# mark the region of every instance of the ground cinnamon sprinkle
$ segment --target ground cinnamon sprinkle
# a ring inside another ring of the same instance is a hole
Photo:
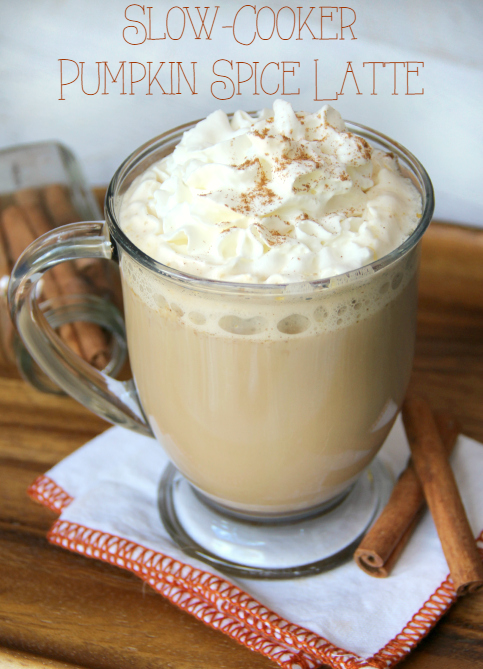
[[[237,203],[232,204],[232,209],[245,215],[250,215],[256,208],[256,204],[266,205],[274,202],[280,199],[271,188],[266,185],[270,182],[260,162],[259,157],[251,160],[247,160],[241,165],[237,169],[245,169],[253,165],[257,165],[257,175],[254,187],[241,194]]]
[[[245,160],[242,164],[238,165],[233,165],[233,167],[235,167],[239,170],[243,170],[253,165],[257,162],[259,163],[259,159],[255,159],[249,159]]]
[[[279,245],[283,243],[287,240],[287,235],[283,235],[283,234],[277,231],[269,231],[270,233],[270,237],[266,240],[270,247],[271,246]]]
[[[314,155],[314,150],[308,141],[298,145],[287,135],[277,133],[276,137],[278,141],[282,140],[285,146],[280,156],[273,156],[271,168],[274,175],[279,181],[285,177],[284,172],[295,162],[307,165],[308,170],[306,176],[310,178],[310,183],[303,176],[292,185],[293,191],[308,192],[319,180],[314,172],[323,168],[329,177],[334,177],[344,182],[350,181],[351,177],[347,172],[336,169],[329,157]],[[233,210],[242,215],[258,217],[259,213],[257,209],[271,205],[276,209],[277,203],[282,200],[270,186],[270,177],[265,170],[259,157],[245,159],[243,163],[231,166],[241,171],[256,167],[257,174],[254,185],[242,193],[236,195],[230,205]],[[348,131],[347,136],[355,139],[356,149],[366,161],[371,158],[371,146],[362,138]],[[275,231],[271,231],[261,224],[261,229],[269,246],[280,244],[286,240],[287,236]],[[275,138],[268,119],[266,127],[251,130],[252,135],[260,139]],[[298,121],[304,126],[303,115],[297,114]],[[324,189],[330,189],[330,184],[324,183]],[[319,141],[323,142],[326,138],[325,134]],[[228,232],[232,228],[227,228],[223,232]],[[304,214],[304,219],[310,218]]]
[[[369,160],[371,158],[372,154],[372,150],[370,146],[367,142],[366,140],[361,137],[357,137],[357,142],[358,146],[361,150],[362,155],[365,160]]]
[[[261,139],[265,139],[268,135],[269,131],[268,128],[264,128],[263,130],[254,130],[250,131],[256,136]]]
[[[226,227],[222,230],[220,234],[223,234],[228,232],[233,229],[237,229],[237,226],[235,225],[228,225],[228,227]]]

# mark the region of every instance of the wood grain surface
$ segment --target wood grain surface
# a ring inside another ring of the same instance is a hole
[[[108,426],[69,398],[43,395],[27,386],[12,367],[5,363],[0,366],[0,667],[50,667],[54,669],[207,669],[276,668],[275,664],[241,646],[171,605],[130,573],[49,545],[45,536],[56,515],[28,499],[26,489],[33,479]],[[451,409],[462,423],[464,433],[483,442],[483,232],[433,223],[423,242],[417,346],[411,386],[427,395],[435,409]],[[459,601],[400,667],[404,669],[483,669],[483,592]]]

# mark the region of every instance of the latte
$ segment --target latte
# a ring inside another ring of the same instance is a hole
[[[122,253],[121,264],[128,342],[132,369],[142,406],[153,431],[183,475],[213,501],[243,514],[268,516],[294,514],[322,505],[347,490],[373,458],[392,426],[405,393],[412,364],[416,315],[418,247],[379,269],[373,263],[401,245],[415,229],[421,214],[421,197],[410,179],[403,175],[394,156],[372,148],[364,139],[347,131],[339,115],[328,106],[316,114],[295,113],[283,101],[253,117],[238,111],[231,120],[219,111],[187,132],[175,151],[136,178],[122,198],[120,226],[139,249],[167,267],[157,275],[133,257]]]

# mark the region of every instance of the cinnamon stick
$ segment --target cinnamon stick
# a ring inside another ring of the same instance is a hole
[[[94,259],[78,259],[72,264],[64,263],[54,268],[59,272],[64,271],[61,279],[59,275],[59,281],[67,293],[91,292],[102,293],[107,297],[112,298],[110,289],[106,280],[105,263]],[[79,217],[74,207],[67,187],[60,184],[51,184],[42,189],[35,211],[30,214],[38,219],[41,202],[44,201],[53,227],[58,227],[77,221]],[[84,358],[99,369],[103,369],[109,361],[109,352],[108,339],[104,331],[97,325],[87,322],[77,322],[76,326]],[[81,280],[82,290],[79,284]]]
[[[64,262],[54,267],[51,271],[55,278],[61,294],[82,294],[88,292],[86,283],[82,279],[76,272],[71,262]],[[40,201],[36,202],[30,198],[30,202],[25,203],[20,210],[27,220],[27,224],[32,234],[34,239],[50,231],[52,227],[49,219],[43,210]],[[21,200],[25,198],[26,191],[23,191]]]
[[[75,264],[76,270],[95,292],[103,295],[119,307],[122,302],[122,297],[118,278],[106,262],[94,259],[76,259]],[[60,184],[52,184],[42,188],[41,197],[54,227],[65,225],[79,220],[79,215],[73,205],[71,196],[68,188]]]
[[[9,261],[10,272],[21,253],[37,238],[29,226],[27,218],[21,208],[15,205],[11,205],[2,212],[1,225]],[[72,325],[68,324],[59,328],[59,334],[68,346],[79,355],[81,355],[81,351],[77,336]],[[46,273],[43,278],[43,284],[42,291],[45,299],[49,299],[60,296],[60,292],[52,273]]]
[[[387,504],[376,522],[366,535],[355,552],[354,557],[357,565],[364,571],[370,575],[379,578],[388,576],[415,529],[425,507],[424,493],[410,458],[406,468],[401,474],[394,488]],[[445,448],[448,457],[456,442],[459,431],[459,426],[456,420],[446,413],[440,413],[435,416],[437,427]]]
[[[106,366],[109,360],[109,346],[108,339],[104,331],[98,325],[85,321],[78,321],[72,325],[80,348],[81,355],[85,360],[97,368],[102,369]],[[84,280],[78,273],[73,263],[64,262],[51,269],[59,291],[61,295],[90,293],[89,287]],[[50,222],[39,204],[27,204],[23,207],[33,234],[38,237],[51,229]],[[63,325],[59,333],[62,335]]]
[[[54,223],[55,227],[64,225],[75,222],[79,220],[79,216],[72,203],[67,187],[61,184],[52,184],[43,188],[42,194],[47,209]]]
[[[15,191],[14,195],[15,203],[21,206],[28,205],[37,205],[41,204],[41,198],[39,189],[35,188],[25,188]]]
[[[32,192],[27,196],[27,191],[23,191],[19,199],[26,204],[22,207],[13,205],[4,210],[2,214],[2,227],[10,260],[12,265],[27,246],[38,237],[51,229],[50,221],[38,204]],[[101,369],[105,367],[109,359],[109,347],[106,335],[100,327],[94,324],[82,321],[71,324],[65,324],[59,328],[59,334],[66,344],[89,363]],[[48,299],[69,294],[83,294],[89,291],[86,284],[76,273],[71,263],[62,263],[45,274],[43,278],[43,298]]]
[[[402,416],[411,450],[414,467],[422,485],[427,503],[432,515],[448,565],[455,590],[458,596],[473,592],[483,586],[483,566],[472,531],[469,525],[453,472],[450,465],[431,410],[427,401],[419,397],[413,397],[406,400],[403,406]]]

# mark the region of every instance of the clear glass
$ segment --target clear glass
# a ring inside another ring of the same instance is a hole
[[[48,187],[53,185],[64,187],[69,194],[72,208],[81,219],[97,218],[100,214],[99,208],[83,175],[79,162],[71,151],[59,142],[48,141],[35,143],[17,145],[0,150],[0,198],[10,198],[10,203],[15,201],[14,194],[19,191]],[[71,213],[66,203],[57,201],[57,207],[55,211],[51,209],[50,213],[58,225],[73,222]]]
[[[11,288],[12,311],[24,339],[44,368],[70,393],[105,418],[158,438],[188,485],[171,476],[161,491],[160,506],[165,523],[174,538],[187,549],[180,532],[182,509],[193,507],[188,498],[194,495],[206,509],[204,531],[183,530],[200,558],[238,573],[267,576],[267,562],[247,565],[239,548],[230,555],[217,553],[216,514],[224,519],[225,537],[241,536],[240,523],[249,523],[266,537],[268,522],[278,526],[327,518],[330,510],[349,497],[384,441],[395,420],[407,388],[412,363],[415,334],[420,239],[431,219],[434,204],[430,179],[416,158],[395,142],[363,126],[347,123],[348,128],[377,146],[396,154],[403,170],[422,194],[423,214],[417,228],[408,240],[384,258],[360,269],[330,279],[283,285],[240,284],[203,279],[168,268],[144,254],[130,242],[118,224],[121,199],[134,178],[174,149],[187,125],[170,131],[141,147],[122,164],[110,183],[106,199],[106,227],[95,224],[66,228],[64,244],[53,249],[51,240],[44,239],[44,248],[32,249],[23,261],[30,269],[18,267]],[[49,335],[27,287],[48,262],[87,255],[91,257],[116,257],[120,263],[128,344],[134,383],[110,385],[106,376],[92,369],[89,373]],[[341,548],[327,547],[318,559],[305,559],[307,569],[332,563],[367,528],[384,493],[368,500],[371,509]],[[309,573],[298,565],[270,565],[268,570],[274,577]],[[264,542],[250,535],[249,544]]]
[[[346,490],[373,459],[388,434],[404,398],[412,365],[416,314],[419,249],[415,248],[380,271],[361,270],[356,280],[345,283],[336,278],[330,287],[307,285],[259,291],[246,286],[228,292],[216,285],[203,286],[181,283],[148,269],[121,249],[120,262],[129,353],[135,383],[148,423],[176,466],[189,481],[218,504],[250,516],[285,516],[315,509]]]
[[[120,371],[126,359],[127,349],[124,322],[118,309],[109,301],[95,295],[84,294],[61,296],[44,301],[38,304],[50,327],[56,330],[66,324],[82,322],[94,323],[108,332],[110,336],[110,345],[109,358],[103,372],[108,375],[115,377]],[[53,394],[63,395],[65,393],[39,367],[28,352],[20,338],[15,335],[13,341],[13,347],[18,369],[23,379],[30,383],[33,387],[42,392]]]
[[[71,151],[58,142],[49,141],[13,146],[0,150],[0,365],[17,366],[23,378],[41,392],[62,393],[58,386],[40,370],[17,335],[10,318],[6,299],[10,272],[22,245],[26,243],[24,226],[27,221],[29,235],[32,240],[47,228],[55,228],[75,221],[100,218],[101,212],[83,175],[79,162]],[[79,260],[72,269],[76,279],[68,285],[59,286],[54,276],[48,277],[49,283],[40,288],[41,307],[46,313],[50,323],[58,322],[60,326],[81,321],[97,325],[110,334],[109,340],[110,356],[104,369],[107,374],[115,375],[121,368],[125,360],[126,346],[120,344],[119,315],[117,309],[121,308],[119,271],[115,264],[91,260]],[[8,235],[4,215],[16,209],[16,213],[10,221]],[[14,244],[12,237],[18,238]]]

